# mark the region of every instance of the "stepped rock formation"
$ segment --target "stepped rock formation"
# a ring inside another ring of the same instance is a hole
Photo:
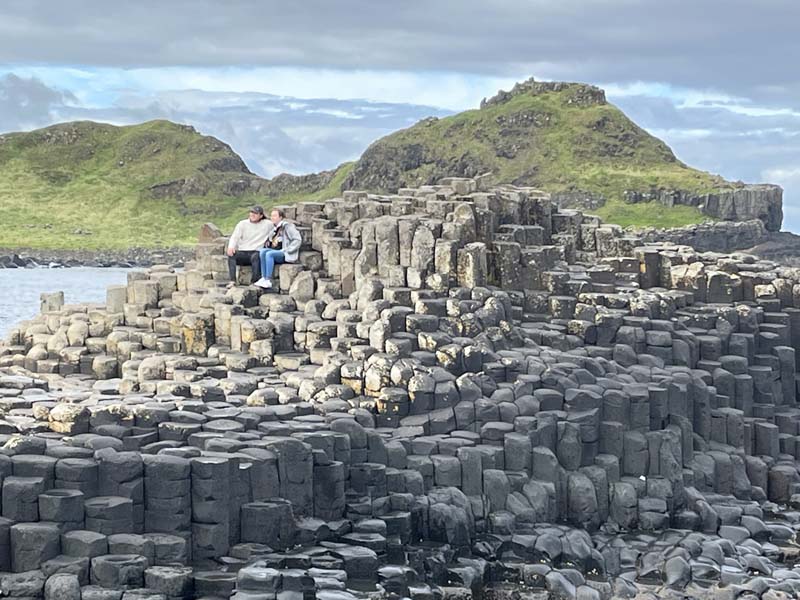
[[[299,263],[279,266],[277,294],[240,284],[228,290],[224,240],[207,227],[193,263],[178,273],[166,265],[130,274],[128,285],[109,288],[106,305],[64,306],[62,294],[43,294],[40,315],[16,328],[0,351],[2,514],[0,532],[0,589],[11,596],[57,598],[313,598],[343,600],[361,597],[470,598],[473,594],[513,598],[791,598],[800,594],[797,536],[800,526],[800,409],[797,404],[797,354],[800,337],[800,271],[742,254],[705,253],[671,242],[649,242],[575,210],[558,210],[548,195],[522,186],[487,187],[481,180],[453,178],[391,196],[346,192],[342,198],[285,207],[306,241]]]

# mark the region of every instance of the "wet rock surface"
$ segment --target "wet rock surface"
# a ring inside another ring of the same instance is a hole
[[[210,229],[181,273],[165,265],[130,274],[127,285],[110,287],[105,305],[64,305],[62,294],[43,294],[40,315],[16,328],[0,349],[0,591],[10,597],[107,599],[408,597],[413,598],[791,598],[800,595],[797,536],[800,525],[800,411],[797,405],[796,349],[800,338],[800,271],[742,254],[703,253],[675,243],[650,243],[574,210],[557,210],[548,196],[527,188],[481,189],[474,179],[451,179],[388,197],[347,191],[343,198],[285,207],[304,235],[300,262],[279,267],[272,294],[243,284],[228,288],[224,241]]]

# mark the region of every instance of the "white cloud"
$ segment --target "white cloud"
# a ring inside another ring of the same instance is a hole
[[[721,105],[717,104],[711,106],[722,106],[728,110],[737,114],[755,117],[765,117],[774,116],[800,118],[800,112],[787,108],[776,109],[772,108],[755,106],[730,105]]]
[[[783,185],[790,184],[795,184],[800,186],[800,165],[794,166],[771,168],[762,171],[763,177],[765,180],[772,181]]]
[[[784,214],[784,229],[792,231],[796,233],[800,231],[800,195],[791,194],[792,191],[800,190],[800,164],[792,165],[766,169],[761,173],[764,180],[776,183],[782,186],[788,193],[784,198],[783,210]]]
[[[434,106],[450,110],[463,110],[476,107],[482,98],[493,95],[499,89],[512,87],[516,81],[526,78],[530,75],[522,72],[518,77],[479,76],[466,73],[442,72],[419,72],[380,70],[352,70],[293,67],[263,67],[249,68],[213,67],[206,68],[172,67],[122,70],[109,68],[77,69],[63,70],[57,66],[18,67],[15,72],[37,77],[49,85],[82,90],[81,99],[87,104],[103,103],[114,90],[130,90],[168,93],[175,90],[194,90],[232,94],[261,93],[303,99],[324,98],[412,104]]]
[[[373,72],[467,72],[500,78],[537,74],[552,78],[604,81],[623,84],[640,81],[663,81],[690,89],[724,90],[727,95],[750,97],[763,92],[763,97],[797,103],[799,39],[796,32],[800,6],[796,0],[770,0],[761,3],[724,0],[590,0],[441,0],[425,3],[415,0],[390,3],[365,0],[305,0],[299,9],[297,3],[253,0],[173,0],[169,2],[146,0],[110,4],[99,0],[75,2],[0,2],[0,63],[110,66],[127,68],[189,66],[200,68],[246,65],[262,68],[290,67],[350,71],[364,68]],[[298,86],[310,84],[300,80],[288,95],[300,95]],[[187,28],[187,15],[199,15],[191,23]]]
[[[354,114],[343,110],[335,109],[310,109],[306,111],[309,114],[324,114],[333,116],[341,118],[358,120],[363,118],[363,115]]]
[[[623,84],[605,83],[599,85],[606,91],[607,96],[619,98],[644,96],[656,98],[665,98],[673,101],[681,107],[689,107],[698,106],[710,103],[726,103],[735,100],[741,100],[719,91],[694,89],[676,86],[661,82],[637,81]]]
[[[689,140],[701,138],[707,138],[713,136],[716,132],[711,129],[684,129],[672,128],[668,129],[650,128],[649,131],[652,135],[663,139],[680,140]]]

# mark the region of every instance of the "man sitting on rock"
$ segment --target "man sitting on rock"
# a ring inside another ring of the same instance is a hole
[[[285,219],[285,212],[281,209],[272,209],[270,219],[274,228],[268,237],[265,246],[260,252],[261,278],[254,285],[267,289],[272,287],[271,278],[276,264],[297,262],[302,241],[301,236],[294,224]]]
[[[261,268],[259,254],[272,230],[273,226],[270,220],[266,219],[263,208],[256,204],[249,210],[249,218],[241,221],[237,224],[228,242],[227,251],[230,277],[232,281],[228,287],[234,287],[236,280],[236,265],[250,265],[252,270],[251,283],[258,281],[261,276]]]

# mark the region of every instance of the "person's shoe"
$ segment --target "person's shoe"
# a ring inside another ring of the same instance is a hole
[[[255,282],[254,285],[265,289],[268,289],[272,287],[272,283],[271,280],[262,277],[262,278]]]
[[[231,289],[235,287],[236,285],[236,283],[235,282],[231,282],[226,285],[226,289]]]

